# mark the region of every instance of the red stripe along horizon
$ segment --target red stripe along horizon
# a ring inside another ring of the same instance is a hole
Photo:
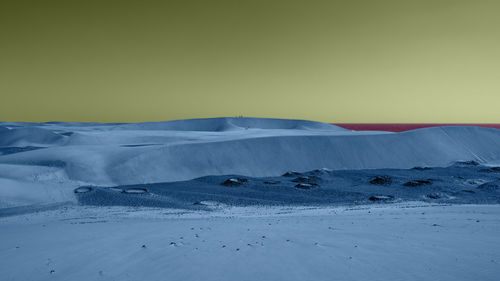
[[[346,129],[360,131],[380,131],[401,132],[418,129],[431,127],[450,126],[475,126],[500,129],[500,123],[331,123],[333,124]]]

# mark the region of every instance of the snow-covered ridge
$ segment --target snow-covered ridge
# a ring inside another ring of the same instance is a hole
[[[151,122],[143,123],[125,124],[116,127],[116,129],[133,130],[159,130],[182,131],[193,131],[220,132],[234,130],[257,129],[265,129],[269,130],[276,129],[308,130],[312,130],[345,131],[346,129],[333,125],[319,122],[300,120],[277,119],[261,118],[240,118],[222,118],[196,119],[178,120],[163,122]]]
[[[32,123],[12,122],[0,122],[0,126],[9,127],[35,127],[54,128],[63,127],[68,128],[75,127],[81,129],[88,128],[92,129],[101,128],[105,130],[157,130],[180,131],[193,131],[216,132],[220,132],[232,130],[257,129],[284,129],[315,130],[325,130],[346,131],[346,129],[331,124],[305,120],[282,119],[237,117],[222,117],[218,118],[196,119],[177,120],[157,122],[129,123],[93,123],[61,122]]]

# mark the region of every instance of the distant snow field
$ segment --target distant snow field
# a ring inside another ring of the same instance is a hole
[[[500,129],[469,126],[433,127],[398,133],[373,131],[352,131],[334,125],[308,121],[252,118],[216,118],[135,124],[63,123],[0,123],[0,280],[497,280],[500,273]]]

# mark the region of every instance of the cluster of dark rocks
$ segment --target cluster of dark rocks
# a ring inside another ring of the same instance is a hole
[[[372,178],[369,182],[370,184],[377,185],[390,185],[393,183],[393,179],[391,177],[384,175],[380,175]],[[417,180],[410,180],[403,184],[404,186],[413,187],[418,186],[429,185],[433,184],[431,179],[427,179],[423,180],[424,179],[419,179]]]
[[[315,176],[299,176],[292,180],[292,182],[298,183],[294,186],[297,188],[302,189],[310,189],[316,187],[318,187],[321,180],[319,177]]]
[[[301,189],[310,189],[315,187],[319,187],[320,178],[316,176],[305,176],[298,172],[293,171],[291,172],[287,172],[282,176],[289,177],[296,176],[291,182],[296,183],[295,187]],[[233,178],[229,178],[222,182],[221,185],[231,187],[235,187],[240,186],[249,181],[246,178],[236,177]],[[273,180],[272,180],[262,182],[265,184],[270,185],[280,184],[282,182]]]
[[[380,185],[387,186],[393,184],[393,180],[390,176],[384,175],[378,175],[370,179],[369,183],[375,185]],[[427,185],[432,185],[432,179],[418,179],[416,180],[411,180],[404,183],[403,186],[412,187],[422,186]],[[392,200],[395,198],[391,195],[376,195],[369,197],[369,201],[387,201]],[[437,199],[441,198],[441,195],[435,193],[426,195],[426,198],[431,199]],[[424,167],[415,167],[414,170],[427,170],[431,168]]]

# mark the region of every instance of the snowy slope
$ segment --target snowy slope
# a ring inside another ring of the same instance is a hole
[[[269,176],[278,175],[288,170],[306,171],[325,167],[331,169],[410,168],[416,166],[446,166],[457,160],[474,160],[484,163],[495,163],[500,161],[500,130],[469,127],[435,128],[397,134],[364,135],[358,134],[332,135],[306,135],[282,136],[282,135],[213,142],[199,142],[175,144],[147,149],[139,155],[127,159],[108,169],[108,174],[113,181],[121,184],[143,182],[172,181],[188,179],[208,175],[235,174],[253,176]]]
[[[386,169],[352,170],[314,170],[306,173],[290,172],[278,177],[254,178],[235,175],[231,176],[210,176],[187,181],[164,183],[109,186],[82,186],[75,191],[79,204],[97,206],[142,206],[172,208],[188,210],[211,210],[219,204],[234,206],[295,206],[300,205],[325,206],[351,205],[416,201],[446,204],[500,204],[500,167],[486,167],[473,162],[458,163],[444,168]]]

